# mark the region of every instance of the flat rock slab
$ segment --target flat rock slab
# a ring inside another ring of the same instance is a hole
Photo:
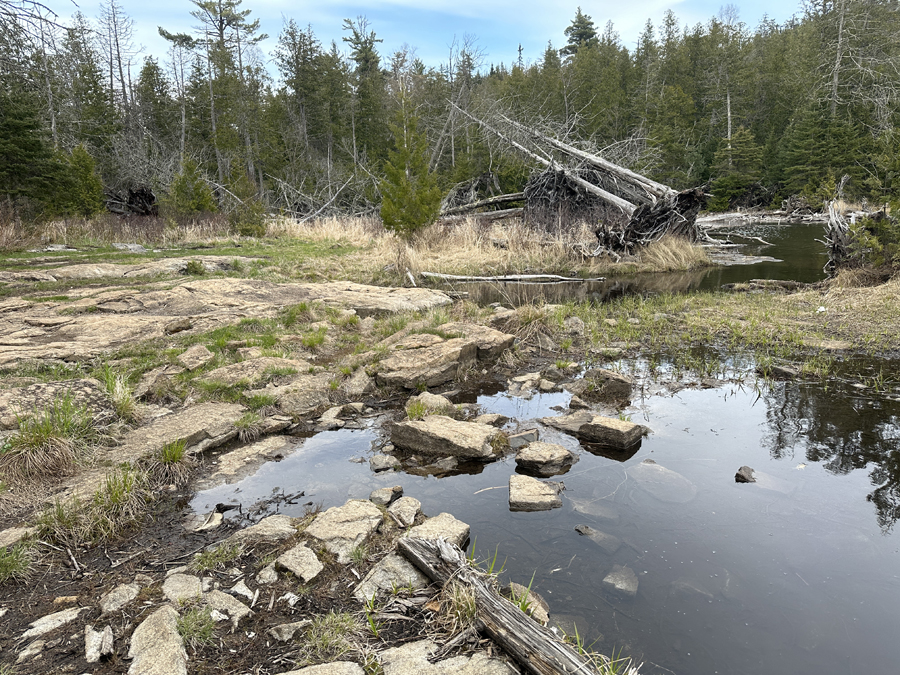
[[[5,548],[13,546],[28,537],[38,532],[38,527],[13,527],[0,531],[0,548]]]
[[[302,442],[294,437],[279,435],[267,437],[243,447],[220,455],[216,458],[215,471],[208,475],[200,478],[195,484],[195,490],[206,490],[224,484],[230,484],[238,481],[254,473],[256,469],[266,462],[281,459],[291,454],[301,446]]]
[[[566,472],[579,459],[576,455],[561,445],[542,442],[534,442],[524,447],[517,453],[515,461],[519,468],[525,473],[542,477],[548,477]]]
[[[276,401],[281,411],[286,415],[305,416],[324,406],[329,404],[330,383],[333,377],[328,373],[323,372],[316,374],[299,374],[290,383],[280,386],[270,386],[263,388],[245,391],[243,396],[248,397],[263,395],[273,397]]]
[[[380,591],[387,593],[392,593],[397,589],[416,589],[425,587],[429,582],[427,578],[403,557],[395,553],[390,553],[379,561],[362,580],[354,591],[354,596],[359,602],[364,604]]]
[[[278,674],[281,675],[365,675],[365,671],[357,664],[353,662],[334,662],[315,666],[311,666]]]
[[[310,581],[321,572],[324,567],[314,552],[304,544],[300,544],[280,555],[276,560],[276,564],[288,570],[306,583]]]
[[[495,456],[491,443],[500,433],[495,427],[471,422],[461,422],[442,415],[431,415],[421,420],[403,422],[394,425],[391,431],[391,442],[396,446],[416,453],[485,460],[492,460]]]
[[[368,500],[350,500],[343,506],[333,507],[318,515],[306,530],[306,534],[322,542],[326,549],[337,556],[339,563],[344,564],[350,562],[352,550],[361,544],[381,525],[383,518],[380,510]]]
[[[636,575],[633,570],[627,567],[618,565],[614,565],[612,571],[605,576],[602,582],[603,586],[617,594],[626,597],[634,597],[637,592],[639,583]]]
[[[198,380],[200,382],[210,384],[218,384],[227,386],[242,385],[250,386],[263,381],[272,374],[291,375],[310,370],[310,364],[305,361],[273,357],[259,357],[221,367],[211,371]]]
[[[0,429],[16,429],[19,425],[19,418],[30,416],[36,412],[50,410],[62,398],[68,396],[76,406],[86,407],[93,416],[113,411],[111,401],[102,384],[93,377],[59,382],[39,383],[24,387],[0,391]]]
[[[163,595],[170,601],[174,603],[199,598],[202,594],[202,584],[200,578],[188,574],[175,573],[167,577],[162,586]]]
[[[400,526],[405,528],[412,526],[421,509],[421,502],[413,497],[405,496],[400,498],[388,507],[388,512]]]
[[[590,527],[586,525],[576,525],[575,530],[579,534],[586,537],[595,543],[609,555],[613,555],[621,546],[621,540],[614,536]]]
[[[437,651],[437,647],[431,640],[421,640],[398,647],[387,649],[381,653],[379,659],[385,675],[513,675],[514,671],[502,661],[488,657],[484,652],[478,652],[471,656],[459,656],[432,663],[428,659]]]
[[[635,480],[639,487],[661,501],[669,503],[687,503],[694,499],[697,493],[697,489],[692,482],[680,474],[658,464],[653,460],[647,459],[638,464],[627,469],[628,476]]]
[[[292,518],[281,513],[263,518],[259,523],[236,532],[227,539],[226,543],[230,545],[238,544],[244,546],[248,546],[264,542],[272,543],[285,540],[297,534],[297,530],[294,526]]]
[[[386,288],[342,282],[284,284],[248,279],[213,278],[187,281],[173,288],[136,292],[131,289],[112,289],[102,294],[93,289],[90,296],[74,302],[36,308],[33,303],[5,303],[2,307],[4,319],[0,324],[0,365],[27,359],[85,359],[133,342],[165,337],[173,318],[190,317],[193,331],[211,330],[216,327],[234,324],[249,316],[262,318],[275,316],[286,306],[307,302],[318,301],[327,306],[353,310],[362,318],[382,314],[426,310],[451,304],[453,300],[441,291],[418,288]],[[60,317],[57,313],[60,308],[79,310],[101,310],[69,317]],[[34,326],[25,323],[26,317],[41,324]],[[46,321],[65,318],[65,323]],[[99,276],[110,276],[104,269]]]
[[[25,631],[19,639],[22,641],[41,636],[47,633],[71,622],[78,618],[81,613],[89,610],[89,608],[83,607],[74,607],[42,617],[34,621],[29,624],[29,629]]]
[[[215,356],[208,348],[203,345],[194,345],[178,356],[177,359],[181,365],[191,371],[195,370],[199,368],[213,360]]]
[[[580,411],[566,416],[541,418],[539,422],[575,436],[583,441],[621,450],[631,448],[639,443],[648,430],[644,426],[623,420],[596,415],[588,411]]]
[[[165,444],[184,441],[189,452],[201,452],[207,449],[219,446],[236,437],[237,432],[233,425],[247,410],[239,404],[216,403],[211,402],[196,405],[180,412],[158,418],[146,425],[130,432],[124,437],[122,445],[114,449],[116,461],[132,461],[160,450]]]
[[[166,605],[157,610],[141,623],[133,632],[128,656],[132,661],[127,675],[187,675],[187,658],[182,639],[177,629],[178,612],[171,606]]]
[[[509,510],[514,511],[542,511],[561,507],[562,503],[559,495],[561,488],[559,483],[541,481],[529,476],[517,475],[511,475],[509,481]]]
[[[454,380],[460,371],[473,366],[477,359],[477,344],[462,338],[455,338],[446,340],[434,335],[426,334],[409,336],[395,345],[390,355],[373,366],[376,370],[376,383],[382,386],[414,389],[420,386],[432,387]]]
[[[411,538],[434,540],[441,538],[462,548],[469,537],[470,530],[469,525],[457,519],[449,513],[442,513],[430,518],[423,523],[410,529],[404,536]]]

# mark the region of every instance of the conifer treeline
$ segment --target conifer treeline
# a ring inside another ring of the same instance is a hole
[[[192,0],[195,32],[180,35],[159,27],[170,47],[166,54],[140,56],[135,47],[132,22],[117,0],[107,0],[98,19],[78,15],[65,27],[0,12],[0,193],[37,213],[89,213],[99,208],[95,194],[72,201],[76,186],[90,179],[92,158],[108,197],[146,186],[175,206],[186,175],[203,176],[221,205],[233,198],[307,215],[329,209],[358,212],[378,207],[386,190],[397,200],[397,181],[424,179],[430,192],[492,171],[507,191],[520,190],[532,167],[453,111],[453,104],[481,115],[500,106],[520,120],[608,150],[610,156],[678,189],[711,183],[717,207],[771,204],[799,192],[814,202],[832,194],[843,175],[849,175],[848,196],[882,201],[900,196],[900,136],[897,132],[900,91],[900,5],[893,0],[809,0],[797,16],[782,25],[767,19],[751,30],[728,7],[706,23],[686,27],[669,11],[660,26],[647,23],[634,49],[625,48],[610,22],[602,30],[580,8],[563,36],[533,63],[485,64],[478,44],[470,40],[454,42],[446,63],[429,68],[406,49],[388,55],[366,18],[344,20],[342,43],[321,44],[312,28],[287,18],[271,54],[262,53],[259,23],[240,0]],[[0,10],[30,3],[0,0]]]

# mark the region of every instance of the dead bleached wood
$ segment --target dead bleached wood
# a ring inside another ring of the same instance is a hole
[[[556,282],[573,282],[602,281],[606,279],[602,277],[592,278],[565,277],[557,275],[547,274],[523,274],[492,276],[477,276],[457,275],[426,272],[421,272],[421,277],[447,281],[470,282],[497,281],[516,282],[526,281],[535,283]]]
[[[467,204],[451,207],[443,211],[441,215],[454,215],[465,214],[478,209],[523,200],[525,195],[523,191],[517,193],[505,194],[480,200]]]
[[[472,219],[483,221],[485,220],[490,222],[520,216],[525,212],[523,207],[514,208],[494,211],[470,213],[466,213],[457,215],[444,215],[439,218],[445,221],[452,221]]]
[[[435,541],[406,538],[399,540],[398,548],[407,559],[433,581],[441,585],[453,580],[468,587],[474,594],[480,628],[495,641],[531,675],[558,675],[565,674],[598,675],[598,671],[588,659],[577,653],[547,628],[540,625],[512,603],[499,595],[490,584],[491,578],[472,569],[462,551],[457,547],[441,539]]]

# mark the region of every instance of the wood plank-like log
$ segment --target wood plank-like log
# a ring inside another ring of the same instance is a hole
[[[477,209],[492,206],[523,200],[525,196],[525,192],[519,192],[487,198],[466,204],[449,208],[443,211],[440,215],[451,215],[464,214]]]
[[[407,559],[433,581],[442,585],[451,580],[465,585],[473,591],[478,612],[479,628],[494,640],[528,672],[534,675],[599,675],[591,661],[560,640],[551,630],[540,625],[512,603],[499,595],[488,581],[492,578],[473,570],[462,551],[454,545],[440,539],[435,541],[405,538],[398,541],[398,548]]]

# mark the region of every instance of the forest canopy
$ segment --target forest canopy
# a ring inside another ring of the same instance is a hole
[[[134,23],[117,0],[107,0],[97,18],[78,14],[65,25],[27,0],[0,0],[0,197],[25,217],[92,214],[104,205],[116,212],[194,214],[216,210],[240,213],[238,219],[249,232],[265,211],[304,216],[388,212],[395,223],[407,222],[397,209],[415,185],[430,186],[411,201],[425,215],[435,213],[435,195],[472,178],[491,176],[482,184],[508,193],[521,190],[535,166],[488,135],[459,110],[483,118],[499,112],[645,174],[678,190],[706,184],[713,195],[711,207],[769,206],[797,193],[817,207],[843,183],[847,197],[881,203],[900,197],[900,105],[900,5],[890,0],[812,0],[783,25],[767,19],[751,29],[727,8],[704,23],[684,26],[671,10],[657,27],[648,20],[634,49],[624,46],[611,22],[602,26],[580,8],[562,35],[548,35],[547,49],[534,60],[486,64],[483,49],[471,38],[454,42],[445,63],[428,67],[408,48],[385,54],[375,28],[365,17],[344,20],[342,42],[322,45],[313,28],[287,16],[271,54],[261,50],[262,33],[251,4],[236,0],[193,0],[187,8],[196,29],[188,35],[158,28],[170,47],[165,54],[141,54],[134,40]]]

